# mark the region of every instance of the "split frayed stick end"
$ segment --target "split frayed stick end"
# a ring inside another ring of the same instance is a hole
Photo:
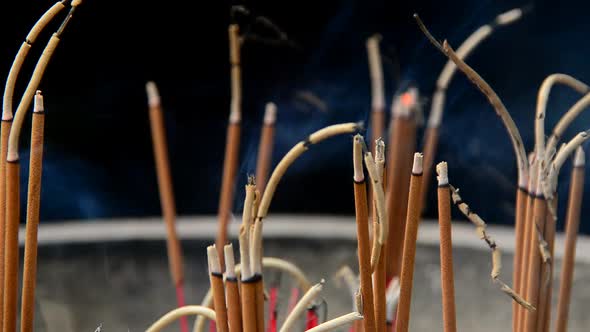
[[[585,164],[585,154],[583,149],[581,146],[577,148],[576,151],[573,164],[574,167],[583,167]]]
[[[436,167],[437,177],[439,187],[440,186],[444,186],[449,184],[448,175],[448,167],[447,162],[440,162]]]
[[[155,82],[151,81],[150,81],[146,83],[146,90],[148,98],[148,103],[150,107],[156,107],[160,106],[161,101],[159,92]]]
[[[272,102],[267,102],[264,117],[264,124],[267,125],[273,125],[276,121],[276,117],[277,109],[276,105]]]
[[[226,274],[228,278],[234,278],[236,277],[235,270],[235,260],[233,248],[233,246],[231,243],[224,246],[224,254],[225,260]]]
[[[384,162],[385,160],[385,143],[383,139],[382,138],[378,138],[375,142],[375,161],[378,162]]]
[[[209,272],[213,274],[220,274],[221,272],[222,271],[218,253],[215,245],[212,245],[207,247],[207,254],[208,260]]]
[[[37,90],[34,99],[34,110],[32,110],[36,113],[42,113],[44,110],[44,101],[43,96],[41,90]]]
[[[414,154],[414,159],[413,163],[412,172],[414,175],[421,175],[423,172],[423,154],[418,152]]]
[[[364,181],[364,174],[362,165],[363,155],[363,147],[364,141],[363,137],[359,134],[354,136],[353,149],[353,166],[354,176],[353,178],[356,183]]]

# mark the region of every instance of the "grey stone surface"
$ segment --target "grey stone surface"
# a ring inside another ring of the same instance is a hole
[[[94,331],[101,323],[103,332],[120,331],[142,331],[163,314],[175,307],[175,296],[167,268],[165,244],[158,241],[136,241],[125,243],[105,243],[86,245],[51,246],[41,247],[39,260],[36,320],[37,331],[52,331],[69,332]],[[489,277],[491,266],[489,252],[457,247],[454,251],[454,263],[458,324],[458,331],[509,331],[511,324],[511,300],[497,289]],[[323,295],[327,302],[329,318],[350,311],[352,303],[347,289],[336,288],[331,276],[343,265],[348,264],[356,269],[355,243],[351,241],[287,240],[269,240],[265,244],[265,255],[289,259],[308,272],[311,281],[328,280]],[[439,247],[421,244],[417,250],[411,322],[410,327],[413,331],[442,331],[442,324],[439,261]],[[200,241],[184,241],[186,273],[186,296],[189,303],[198,304],[207,290],[208,282],[206,271],[205,246],[209,243]],[[569,331],[588,331],[590,320],[584,306],[590,304],[590,290],[586,286],[590,280],[590,264],[577,264],[570,317]],[[503,258],[504,266],[502,274],[505,281],[511,281],[511,257],[506,253]],[[284,292],[280,299],[285,308],[288,295]],[[178,331],[178,325],[170,326],[166,331]],[[288,288],[290,283],[283,277],[283,287]],[[558,289],[558,279],[553,290]],[[556,272],[561,267],[558,261]]]

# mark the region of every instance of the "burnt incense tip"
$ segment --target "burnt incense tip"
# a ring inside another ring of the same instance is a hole
[[[268,102],[266,105],[264,117],[264,124],[267,125],[273,125],[276,121],[276,117],[277,109],[276,105],[272,102]]]
[[[247,185],[253,186],[256,185],[256,179],[254,175],[253,174],[249,174],[251,175],[248,175],[247,181]]]
[[[412,173],[415,175],[419,175],[423,173],[423,154],[419,152],[416,152],[414,155],[413,165],[412,169]]]
[[[234,255],[233,246],[231,243],[224,246],[224,254],[226,270],[226,276],[229,278],[236,278],[235,269],[235,260]]]
[[[207,247],[207,253],[209,272],[213,274],[214,273],[221,273],[221,270],[222,271],[218,253],[215,245],[211,245]]]
[[[353,177],[354,181],[358,183],[364,181],[364,174],[362,165],[362,161],[364,141],[363,137],[359,134],[354,135],[353,150],[353,169],[354,173]]]
[[[365,127],[364,121],[360,121],[355,124],[355,131],[361,133],[359,132],[364,132],[366,128]]]
[[[378,138],[375,142],[375,160],[378,161],[384,161],[385,159],[385,143],[383,139],[382,138]]]
[[[153,107],[160,106],[160,95],[156,84],[152,81],[148,81],[146,84],[146,91],[148,98],[148,102],[149,106]]]
[[[44,102],[42,94],[40,90],[37,90],[35,95],[34,98],[34,107],[33,112],[38,113],[42,113],[44,110]]]
[[[573,166],[576,167],[583,167],[585,164],[585,154],[583,149],[581,146],[576,149]]]
[[[444,162],[444,161],[437,164],[436,168],[438,184],[440,186],[448,185],[449,184],[448,177],[448,167],[447,162]]]

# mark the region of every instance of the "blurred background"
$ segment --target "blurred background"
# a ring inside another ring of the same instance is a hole
[[[182,215],[215,214],[217,210],[230,96],[227,29],[231,4],[240,4],[269,18],[288,35],[292,45],[245,44],[241,52],[244,84],[243,129],[234,213],[240,213],[247,174],[254,173],[257,147],[265,102],[274,101],[278,108],[273,164],[292,146],[312,132],[329,124],[368,120],[370,108],[370,89],[365,40],[374,33],[381,33],[388,105],[395,92],[411,84],[419,87],[427,114],[436,79],[447,59],[424,38],[411,16],[416,11],[438,39],[447,39],[455,48],[479,26],[491,21],[501,12],[528,4],[523,1],[351,1],[303,1],[291,2],[261,1],[197,1],[187,2],[135,1],[112,2],[85,0],[64,35],[40,87],[44,92],[47,115],[41,215],[42,221],[159,215],[160,209],[149,127],[145,82],[153,79],[161,89],[178,212]],[[590,3],[579,1],[535,1],[533,11],[514,25],[500,28],[474,51],[467,61],[497,90],[520,129],[528,151],[532,148],[534,108],[537,90],[545,76],[559,71],[588,82],[590,45],[585,42],[590,26],[586,16]],[[461,189],[465,199],[490,223],[513,223],[516,177],[515,157],[505,130],[486,99],[458,72],[449,88],[436,161],[447,160],[452,183]],[[352,215],[353,209],[351,137],[338,137],[314,147],[289,169],[276,193],[271,212]],[[0,55],[0,77],[6,78],[15,53],[34,22],[55,1],[23,0],[5,3],[0,22],[3,51]],[[547,120],[547,132],[579,96],[563,87],[556,87],[550,97]],[[57,21],[37,41],[23,69],[15,95],[16,104],[47,38],[60,25]],[[566,204],[570,162],[561,171],[559,191],[561,216]],[[568,139],[590,124],[590,117],[583,113],[567,132]],[[434,184],[430,186],[426,217],[436,217]],[[27,172],[28,135],[23,135],[23,172]],[[590,225],[582,223],[582,231],[590,232]],[[585,204],[582,214],[590,212],[590,204]],[[270,34],[262,29],[260,35]]]

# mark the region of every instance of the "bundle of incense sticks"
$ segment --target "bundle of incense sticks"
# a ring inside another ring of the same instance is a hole
[[[517,243],[515,255],[514,280],[514,291],[503,282],[499,282],[502,290],[512,297],[518,305],[513,305],[513,331],[524,331],[528,332],[547,331],[551,323],[551,296],[553,284],[554,265],[552,261],[557,218],[556,195],[559,172],[567,159],[577,150],[572,179],[572,191],[568,208],[568,226],[570,221],[573,225],[568,234],[567,258],[571,264],[574,254],[571,241],[575,241],[577,230],[577,222],[581,192],[576,182],[581,181],[579,168],[584,166],[581,146],[590,136],[590,131],[580,132],[556,152],[556,146],[567,128],[590,102],[589,86],[570,76],[562,74],[554,74],[546,78],[539,90],[536,110],[534,119],[535,139],[534,149],[527,161],[524,146],[517,128],[501,100],[488,83],[461,59],[446,41],[441,45],[428,31],[416,14],[418,24],[429,40],[463,72],[487,98],[507,129],[515,151],[518,173],[517,191],[515,207],[516,213],[516,223],[515,228]],[[557,83],[566,85],[583,95],[558,122],[546,143],[544,124],[547,103],[550,90]],[[495,242],[486,235],[483,221],[466,207],[463,211],[476,225],[481,238],[486,241],[493,251],[494,267],[492,278],[497,282],[500,268],[500,256]],[[566,263],[562,271],[563,277],[557,324],[564,330],[571,277],[571,267]],[[461,200],[457,197],[457,203],[461,209]]]

